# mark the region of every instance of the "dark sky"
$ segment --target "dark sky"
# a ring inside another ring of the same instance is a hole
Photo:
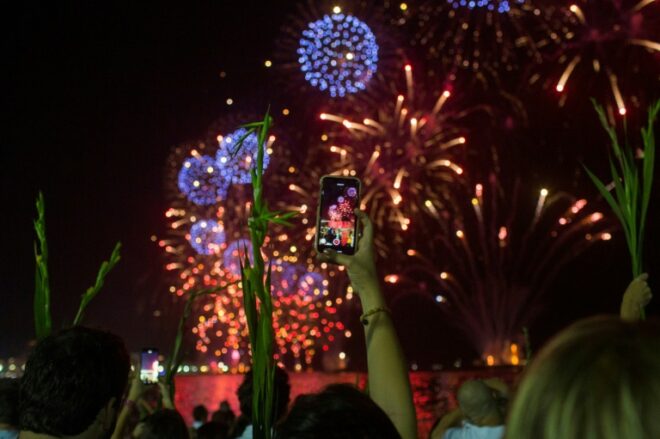
[[[226,105],[226,97],[243,95],[264,76],[263,62],[270,50],[269,39],[277,33],[280,18],[290,2],[197,2],[193,5],[163,8],[157,3],[113,2],[102,7],[83,2],[56,5],[29,1],[3,18],[3,52],[5,60],[3,102],[6,110],[2,138],[2,219],[5,248],[1,255],[0,356],[19,353],[32,336],[33,257],[32,253],[34,200],[39,189],[45,192],[51,261],[54,320],[60,324],[74,316],[79,296],[93,281],[100,262],[108,257],[116,240],[124,242],[123,260],[108,280],[108,286],[89,309],[89,323],[113,328],[126,337],[132,348],[153,343],[151,332],[163,329],[142,316],[143,307],[153,307],[156,294],[166,301],[170,300],[160,277],[163,261],[149,237],[162,230],[165,199],[162,182],[165,159],[171,146],[200,136]],[[221,71],[227,71],[227,80],[220,79]]]
[[[0,357],[22,354],[33,335],[32,304],[34,271],[32,218],[37,191],[45,191],[55,325],[63,325],[74,316],[80,294],[93,283],[99,263],[108,257],[116,240],[123,242],[123,259],[88,312],[88,324],[112,329],[124,337],[133,351],[145,345],[169,346],[179,304],[173,303],[162,277],[163,259],[148,237],[164,229],[163,212],[166,206],[162,173],[170,146],[199,137],[226,108],[226,97],[242,98],[268,81],[263,61],[272,56],[273,42],[285,17],[295,9],[293,1],[242,1],[185,2],[173,7],[154,2],[107,2],[102,9],[94,2],[23,2],[10,13],[3,14],[3,111],[0,220],[2,224],[3,247],[0,265]],[[598,312],[615,312],[629,272],[622,237],[617,235],[607,252],[590,250],[578,264],[569,265],[554,287],[550,303],[532,337],[540,342],[572,319]],[[461,338],[412,299],[405,304],[409,324],[401,324],[409,357],[433,358],[432,350],[460,352]],[[660,235],[653,227],[660,222],[656,207],[650,220],[649,263],[653,284],[657,284]],[[576,133],[554,133],[553,142],[561,144]],[[546,117],[542,108],[530,108],[530,116]],[[562,146],[563,156],[574,147],[570,144]],[[152,317],[155,309],[164,311],[161,318]],[[588,133],[577,136],[579,140],[589,139]],[[542,156],[555,156],[554,152],[545,151]],[[424,335],[433,333],[432,342]]]

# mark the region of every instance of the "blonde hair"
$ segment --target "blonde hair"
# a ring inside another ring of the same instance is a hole
[[[660,332],[657,324],[624,322],[614,317],[596,317],[579,321],[557,335],[535,358],[523,377],[510,411],[506,429],[506,439],[583,439],[660,438]]]

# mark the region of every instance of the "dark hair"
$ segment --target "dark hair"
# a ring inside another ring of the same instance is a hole
[[[274,413],[273,419],[277,422],[286,412],[290,396],[290,387],[288,375],[284,369],[276,367],[275,372],[274,387],[275,399],[273,407]],[[242,417],[251,422],[252,414],[253,378],[252,370],[245,375],[243,382],[239,387],[237,391],[240,407]]]
[[[352,386],[344,384],[338,384],[327,387],[322,393],[298,396],[288,414],[278,426],[276,435],[277,439],[401,439],[392,422],[382,409],[375,404],[368,396]]]
[[[227,400],[223,400],[219,405],[219,411],[230,412],[234,413],[233,412],[228,401]]]
[[[219,405],[219,409],[211,415],[211,421],[224,423],[231,426],[235,422],[236,416],[230,406],[227,400],[223,400]]]
[[[129,357],[123,342],[119,337],[108,332],[82,327],[74,327],[46,337],[37,344],[27,361],[24,374],[21,380],[19,396],[19,423],[21,430],[57,436],[70,436],[82,433],[93,423],[101,409],[113,398],[118,407],[126,387],[130,365]]]
[[[195,421],[206,422],[208,419],[208,413],[209,415],[207,408],[203,405],[198,405],[193,408],[193,418]]]
[[[12,426],[18,426],[18,406],[19,384],[19,379],[14,379],[6,378],[4,379],[0,379],[0,422]]]
[[[142,420],[143,428],[138,439],[189,439],[189,434],[188,429],[182,417],[176,410],[168,409],[159,409]]]
[[[201,426],[197,431],[196,435],[197,439],[225,439],[229,437],[229,425],[218,422],[208,422]]]

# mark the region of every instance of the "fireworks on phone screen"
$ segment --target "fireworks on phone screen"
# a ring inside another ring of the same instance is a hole
[[[319,235],[319,248],[330,248],[339,252],[344,252],[348,249],[353,249],[355,246],[356,217],[353,210],[357,207],[358,199],[358,192],[357,187],[348,183],[340,182],[334,182],[324,187],[320,214]]]

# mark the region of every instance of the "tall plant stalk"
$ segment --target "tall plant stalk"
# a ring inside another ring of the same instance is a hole
[[[288,220],[294,216],[294,212],[283,213],[270,211],[263,197],[263,173],[264,147],[272,122],[267,112],[263,121],[245,125],[248,131],[238,142],[234,155],[238,153],[244,140],[256,131],[258,141],[257,160],[251,171],[251,177],[253,193],[253,203],[248,221],[248,225],[252,246],[252,259],[248,257],[247,248],[241,264],[241,277],[245,311],[251,346],[253,381],[253,396],[252,419],[254,439],[271,439],[274,421],[273,414],[275,365],[273,358],[274,349],[273,306],[271,298],[271,265],[266,269],[262,251],[270,223],[290,225]]]
[[[38,242],[34,242],[35,262],[35,287],[33,308],[34,312],[35,334],[38,340],[50,335],[52,331],[52,317],[50,308],[51,298],[51,292],[49,280],[48,259],[49,255],[46,235],[45,214],[45,203],[43,193],[39,192],[36,202],[37,217],[34,221],[34,227]],[[121,242],[115,245],[109,260],[103,262],[98,272],[94,285],[87,289],[83,295],[76,315],[72,322],[72,326],[81,324],[87,307],[103,287],[106,277],[120,259]]]
[[[48,249],[46,237],[45,212],[45,203],[43,193],[39,192],[36,202],[37,217],[34,221],[34,227],[38,242],[34,242],[35,264],[35,287],[33,308],[34,312],[35,334],[37,339],[41,339],[49,335],[52,330],[52,319],[50,309],[50,289],[48,269]]]
[[[611,208],[621,224],[629,251],[633,278],[639,276],[643,270],[642,262],[646,220],[652,187],[654,173],[655,147],[654,123],[660,108],[660,99],[649,107],[647,125],[641,129],[641,134],[643,147],[641,165],[636,161],[633,147],[628,144],[627,139],[624,145],[620,145],[616,127],[611,125],[608,121],[604,109],[594,101],[594,105],[602,125],[608,134],[611,144],[611,153],[609,161],[614,195],[612,195],[605,184],[587,168],[586,171],[591,179]],[[644,310],[640,307],[640,316],[644,318]]]
[[[170,357],[166,363],[165,372],[165,381],[169,388],[170,393],[170,397],[173,401],[175,391],[174,380],[182,361],[183,352],[181,351],[186,324],[192,311],[193,304],[198,298],[212,294],[216,294],[226,287],[215,287],[197,290],[188,294],[182,315],[179,320],[176,334]]]

